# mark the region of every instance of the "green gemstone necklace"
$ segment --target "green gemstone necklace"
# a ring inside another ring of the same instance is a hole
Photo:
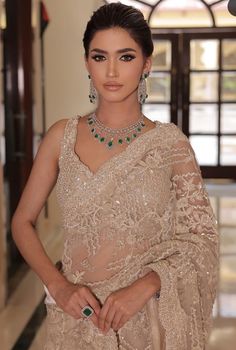
[[[97,119],[95,112],[88,117],[87,122],[91,132],[98,141],[105,144],[110,150],[114,145],[115,141],[115,137],[117,137],[117,145],[121,145],[125,142],[129,144],[132,140],[138,136],[138,133],[141,133],[142,129],[145,125],[144,119],[144,115],[142,113],[138,121],[125,128],[115,128],[115,129],[105,126],[101,121]]]

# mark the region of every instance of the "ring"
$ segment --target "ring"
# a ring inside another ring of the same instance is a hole
[[[89,318],[94,312],[93,308],[88,305],[87,305],[83,307],[81,311],[81,313],[84,317]]]

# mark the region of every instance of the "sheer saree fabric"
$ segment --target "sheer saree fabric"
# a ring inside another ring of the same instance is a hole
[[[125,150],[109,159],[94,173],[80,159],[74,150],[77,134],[77,126],[80,116],[68,119],[61,145],[61,152],[59,160],[59,172],[56,187],[58,201],[61,211],[64,236],[64,249],[62,259],[63,273],[71,282],[87,285],[102,305],[112,291],[125,287],[152,270],[158,273],[161,279],[161,296],[158,301],[154,297],[122,327],[117,332],[112,329],[105,335],[88,320],[83,319],[75,320],[55,305],[47,304],[47,337],[44,350],[90,350],[94,349],[115,350],[201,350],[205,348],[210,331],[212,319],[211,315],[217,287],[219,251],[219,239],[216,228],[216,222],[194,153],[185,135],[174,124],[155,121],[156,127],[141,135],[127,146]]]

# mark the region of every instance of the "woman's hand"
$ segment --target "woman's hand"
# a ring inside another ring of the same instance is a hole
[[[89,305],[94,309],[94,314],[90,318],[96,327],[98,327],[98,316],[100,312],[101,308],[100,303],[92,293],[88,287],[78,284],[74,284],[68,281],[65,281],[56,285],[50,286],[48,288],[50,292],[56,302],[57,306],[61,308],[65,312],[76,319],[82,318],[81,310],[84,306]]]
[[[132,316],[142,309],[147,302],[155,293],[160,287],[160,280],[158,275],[154,272],[150,272],[145,276],[139,279],[133,283],[131,285],[116,291],[110,294],[105,301],[101,309],[98,319],[98,327],[106,334],[109,330],[111,326],[115,331],[122,327]]]

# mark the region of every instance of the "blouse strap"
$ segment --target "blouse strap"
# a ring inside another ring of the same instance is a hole
[[[77,130],[78,121],[80,116],[79,115],[75,115],[77,116],[74,116],[69,119],[68,120],[65,127],[63,139],[63,143],[67,145],[68,146],[73,146],[76,140]]]

